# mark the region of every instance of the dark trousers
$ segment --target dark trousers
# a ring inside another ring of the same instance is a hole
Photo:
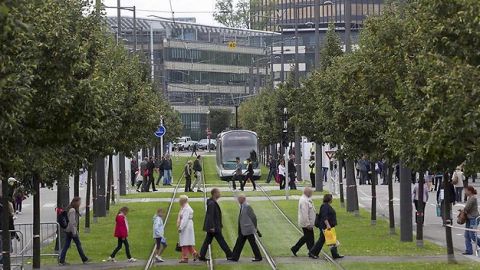
[[[324,182],[327,182],[328,178],[328,167],[322,167]]]
[[[314,244],[314,233],[313,229],[303,228],[302,227],[303,233],[303,235],[298,241],[292,248],[292,251],[296,252],[294,253],[298,252],[301,247],[305,244],[307,245],[308,250],[310,250],[313,248]]]
[[[253,174],[251,177],[251,175],[247,175],[243,180],[244,181],[240,180],[240,189],[243,191],[246,184],[247,180],[250,180],[253,186],[253,189],[256,190],[256,186],[255,181],[253,178]]]
[[[310,172],[312,173],[310,173],[310,178],[312,187],[315,187],[315,173]]]
[[[286,181],[285,176],[281,175],[279,175],[280,181],[280,188],[281,190],[285,189]]]
[[[236,181],[239,181],[240,185],[242,184],[242,175],[233,175],[231,179],[232,185],[232,187],[235,191],[236,187]]]
[[[152,187],[152,191],[155,191],[156,190],[155,181],[153,174],[152,172],[151,175],[149,177],[149,185],[150,183]],[[148,190],[148,185],[147,187],[147,192]]]
[[[192,191],[191,188],[191,176],[185,176],[185,181],[186,179],[185,186],[185,192],[189,192]]]
[[[78,236],[79,235],[74,235],[71,233],[65,233],[66,237],[65,244],[61,252],[59,260],[60,263],[65,263],[65,259],[66,255],[67,252],[70,247],[72,240],[73,240],[76,246],[78,252],[83,262],[88,261],[88,259],[84,253],[83,249],[82,248],[80,240]]]
[[[135,186],[136,179],[136,175],[135,171],[132,171],[131,174],[131,185],[132,187]]]
[[[199,257],[204,259],[207,252],[208,247],[212,242],[212,241],[215,237],[219,245],[224,252],[227,258],[233,257],[232,256],[232,252],[227,244],[221,231],[217,231],[219,232],[207,232],[206,236],[201,248]]]
[[[296,174],[293,173],[289,174],[289,186],[291,190],[296,190],[297,188],[296,189],[295,179],[295,175]]]
[[[462,202],[462,193],[463,187],[455,187],[455,189],[456,199],[455,197],[456,202]]]
[[[149,187],[148,176],[143,176],[142,186],[142,190],[143,192],[147,192],[149,189]]]
[[[272,178],[275,174],[275,169],[272,169],[272,167],[269,171],[269,173],[267,177],[266,183],[270,183]]]
[[[239,259],[245,243],[248,240],[249,243],[256,259],[260,259],[263,257],[262,256],[255,240],[255,236],[253,234],[245,236],[240,233],[239,233],[235,246],[233,250],[233,259],[239,260],[237,259]]]
[[[324,230],[320,230],[320,236],[318,240],[315,244],[311,250],[310,248],[310,254],[317,256],[318,256],[325,242],[325,237],[323,231]],[[339,255],[336,246],[334,246],[329,249],[331,249],[331,253],[333,258],[338,258]]]
[[[161,180],[164,175],[164,170],[159,170],[159,176],[156,182],[156,185],[159,185]]]
[[[369,180],[368,176],[368,172],[366,171],[360,171],[360,185],[367,184],[367,183]]]
[[[117,243],[117,247],[114,250],[110,256],[111,258],[115,258],[115,256],[120,249],[122,248],[122,243],[125,247],[126,254],[128,259],[132,258],[131,257],[129,246],[129,244],[127,238],[116,238],[118,239]]]

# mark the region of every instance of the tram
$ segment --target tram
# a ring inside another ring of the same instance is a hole
[[[250,158],[253,164],[254,172],[254,179],[260,178],[261,174],[258,159],[258,139],[256,133],[248,130],[233,130],[220,133],[217,137],[217,146],[216,153],[217,173],[222,180],[229,180],[233,175],[236,165],[236,157],[239,157],[242,165],[242,170],[246,171],[246,159]]]

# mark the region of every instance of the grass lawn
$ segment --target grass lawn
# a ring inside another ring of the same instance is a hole
[[[456,264],[448,264],[445,262],[406,262],[402,263],[398,262],[392,263],[375,263],[353,262],[346,262],[341,264],[347,269],[362,270],[380,269],[385,270],[438,270],[442,269],[455,270],[468,270],[479,269],[479,264],[471,263],[464,262]]]
[[[158,207],[167,207],[168,203],[131,203],[127,204],[118,204],[111,207],[110,213],[107,217],[99,218],[97,223],[91,223],[91,233],[84,233],[84,218],[81,219],[80,238],[85,253],[92,262],[100,262],[108,258],[110,254],[116,246],[117,239],[113,237],[114,226],[115,224],[114,218],[119,208],[123,206],[128,206],[130,210],[128,217],[129,227],[129,236],[128,238],[131,249],[132,256],[138,259],[147,259],[153,247],[152,230],[152,218]],[[73,264],[82,262],[73,243],[67,254],[66,261]],[[46,258],[42,258],[42,264],[56,264],[57,260],[53,258],[50,257]],[[116,256],[118,260],[126,260],[125,252],[123,248]],[[53,244],[51,247],[53,253]]]
[[[347,255],[360,256],[410,256],[433,255],[441,255],[445,254],[445,249],[427,241],[426,240],[424,248],[418,248],[414,242],[399,242],[399,235],[390,235],[387,221],[383,219],[377,220],[377,225],[374,226],[370,225],[370,217],[367,211],[361,210],[360,217],[356,217],[340,207],[338,200],[335,200],[333,206],[336,210],[339,224],[336,228],[339,241],[341,241],[340,252]],[[277,203],[292,221],[297,222],[297,201],[292,200],[288,201],[278,201]],[[317,211],[320,206],[320,200],[315,200],[315,204]],[[318,230],[315,230],[316,237],[318,237]]]

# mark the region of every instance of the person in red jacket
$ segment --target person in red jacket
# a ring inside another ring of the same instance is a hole
[[[114,237],[118,238],[118,243],[116,247],[108,259],[107,261],[116,262],[115,256],[118,251],[122,248],[122,243],[125,247],[128,262],[136,262],[137,260],[131,256],[129,246],[128,239],[127,241],[129,231],[127,218],[126,217],[129,211],[129,207],[122,207],[119,211],[115,219],[116,223],[114,233]]]

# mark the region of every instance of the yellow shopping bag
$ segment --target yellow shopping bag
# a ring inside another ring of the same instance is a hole
[[[338,244],[337,243],[337,240],[335,228],[330,228],[332,229],[327,229],[322,232],[324,232],[325,240],[325,244],[329,246]]]

